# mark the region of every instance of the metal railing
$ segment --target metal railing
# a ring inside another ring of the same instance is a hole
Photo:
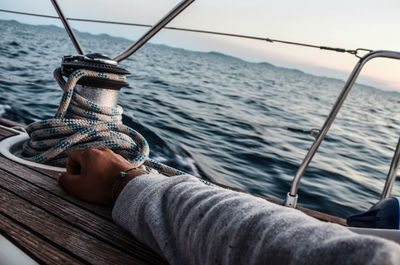
[[[288,192],[285,201],[285,206],[296,208],[298,197],[297,191],[299,187],[300,181],[317,150],[324,139],[328,131],[345,100],[365,64],[372,59],[377,58],[387,58],[400,60],[400,52],[380,50],[370,52],[364,56],[358,61],[343,88],[338,98],[314,142],[310,148],[295,176],[294,176],[290,192]],[[398,143],[388,177],[382,196],[389,196],[397,174],[397,169],[399,164],[400,148]]]
[[[135,52],[147,42],[155,35],[166,25],[191,4],[195,1],[193,0],[184,0],[179,3],[167,14],[157,23],[151,28],[129,48],[118,56],[117,56],[113,59],[118,62],[119,62],[125,59],[131,55]]]
[[[83,55],[84,53],[84,51],[78,40],[76,36],[63,13],[59,5],[56,0],[51,0],[52,3],[56,11],[66,30],[68,35],[73,43],[74,46],[78,53],[78,54]]]
[[[172,9],[158,22],[153,26],[140,38],[126,50],[119,55],[114,58],[113,61],[119,62],[127,58],[137,51],[141,47],[146,43],[171,21],[191,4],[196,0],[182,0]],[[66,30],[78,53],[78,54],[83,55],[84,53],[83,49],[78,40],[62,11],[59,5],[56,0],[51,0],[51,1],[59,16]]]
[[[397,176],[397,171],[399,166],[400,156],[400,136],[399,138],[395,152],[392,161],[389,172],[388,173],[384,188],[382,194],[381,199],[384,199],[389,197],[391,193],[395,180]]]

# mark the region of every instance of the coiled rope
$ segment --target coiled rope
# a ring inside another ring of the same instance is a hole
[[[139,167],[149,172],[153,169],[164,175],[171,176],[184,174],[184,172],[165,165],[149,158],[150,149],[146,140],[141,134],[122,123],[122,116],[123,110],[121,106],[114,107],[101,106],[87,99],[74,90],[75,85],[83,77],[92,77],[117,81],[125,81],[127,76],[123,75],[105,73],[81,69],[73,72],[66,83],[60,86],[64,92],[58,109],[53,119],[36,122],[29,125],[26,130],[30,136],[30,140],[24,143],[22,151],[22,156],[36,162],[60,166],[65,166],[68,153],[72,148],[94,148],[101,149],[108,148],[121,155],[131,162],[134,167]]]

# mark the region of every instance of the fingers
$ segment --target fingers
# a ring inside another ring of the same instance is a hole
[[[114,182],[119,172],[124,171],[132,167],[130,163],[121,156],[108,149],[98,150],[100,149],[85,149],[77,148],[70,151],[68,157],[66,166],[67,172],[60,175],[58,180],[59,184],[63,189],[79,199],[89,202],[102,205],[108,205],[112,203],[111,195],[111,191]],[[137,172],[132,170],[130,173],[130,178],[146,173],[139,170]]]
[[[66,173],[61,173],[58,178],[58,182],[61,187],[68,192],[75,196],[79,195],[80,191],[80,189],[83,185],[82,186],[83,179],[81,175],[77,175]]]
[[[71,174],[75,175],[83,173],[84,169],[87,169],[88,166],[86,162],[89,160],[93,164],[95,161],[94,157],[99,157],[102,153],[106,152],[110,152],[113,153],[111,150],[107,149],[103,150],[91,148],[74,148],[68,155],[66,167],[68,173]]]
[[[59,174],[58,182],[61,187],[67,192],[73,196],[79,199],[84,201],[101,205],[106,205],[107,203],[102,196],[99,197],[96,189],[91,188],[88,182],[86,177],[85,179],[82,175],[74,175],[66,173]]]
[[[67,158],[66,169],[69,174],[74,174],[74,175],[82,173],[81,172],[81,166],[79,162],[80,161],[73,160],[70,156]]]
[[[83,161],[84,155],[86,149],[79,148],[75,148],[68,154],[67,163],[66,165],[67,173],[71,174],[76,175],[81,173],[81,165],[83,165]]]

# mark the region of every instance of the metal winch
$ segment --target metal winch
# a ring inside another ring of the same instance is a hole
[[[108,73],[122,75],[129,75],[130,72],[123,68],[119,67],[117,62],[103,54],[93,53],[93,54],[69,56],[64,56],[62,60],[61,68],[55,70],[55,77],[60,86],[64,86],[65,82],[64,77],[68,78],[73,72],[79,69],[83,69],[90,70],[102,73]],[[130,86],[125,80],[118,80],[102,79],[86,76],[80,79],[75,87],[75,91],[84,97],[100,105],[111,107],[116,107],[117,105],[119,92],[122,87]]]
[[[129,48],[113,59],[105,55],[97,53],[86,54],[80,44],[56,0],[51,0],[61,20],[79,55],[63,56],[61,67],[56,69],[54,73],[56,80],[64,92],[58,110],[53,118],[32,123],[26,128],[26,132],[15,131],[19,134],[1,142],[0,152],[7,157],[22,164],[59,171],[65,171],[66,158],[71,148],[109,148],[125,157],[136,167],[140,166],[147,170],[155,169],[159,172],[169,176],[183,174],[183,172],[162,164],[149,158],[149,147],[144,137],[137,132],[122,123],[123,108],[117,105],[120,88],[130,85],[126,81],[126,75],[130,74],[128,71],[118,66],[118,63],[130,56],[146,43],[158,32],[195,0],[183,0],[133,44]]]

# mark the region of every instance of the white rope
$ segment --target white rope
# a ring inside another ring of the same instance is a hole
[[[160,173],[170,176],[184,174],[184,172],[162,164],[149,158],[149,147],[147,142],[141,134],[125,125],[121,123],[123,110],[120,106],[114,108],[99,105],[85,98],[73,89],[81,77],[92,77],[117,81],[125,81],[125,75],[109,74],[87,70],[77,70],[70,75],[67,82],[63,88],[64,92],[60,105],[54,118],[48,120],[36,122],[29,125],[26,130],[30,136],[30,140],[24,143],[22,153],[24,157],[39,163],[44,163],[59,166],[65,166],[68,153],[74,148],[94,148],[101,149],[108,148],[128,159],[133,165],[133,167],[139,167],[149,172],[156,170]]]

